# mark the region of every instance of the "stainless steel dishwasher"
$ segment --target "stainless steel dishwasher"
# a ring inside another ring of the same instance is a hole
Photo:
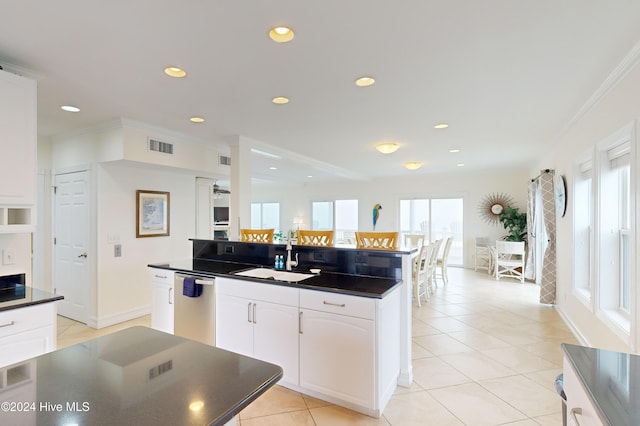
[[[175,273],[174,334],[183,337],[198,341],[215,347],[215,278],[186,274]],[[195,279],[195,283],[202,286],[202,293],[197,297],[191,297],[183,295],[183,284],[185,278]]]

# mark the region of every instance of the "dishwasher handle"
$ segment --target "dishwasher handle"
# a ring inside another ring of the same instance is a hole
[[[212,287],[215,283],[215,280],[213,279],[209,280],[207,279],[196,279],[195,282],[195,284],[207,285],[211,285]]]

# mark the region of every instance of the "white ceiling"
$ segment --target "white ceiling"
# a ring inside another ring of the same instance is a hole
[[[0,64],[38,78],[38,134],[54,135],[96,125],[121,117],[153,125],[218,144],[241,136],[256,141],[261,150],[277,153],[288,161],[255,156],[254,175],[267,180],[272,175],[300,181],[319,179],[334,175],[347,179],[457,172],[456,163],[465,163],[464,170],[525,167],[560,137],[572,120],[640,39],[640,2],[627,0],[544,0],[530,1],[496,0],[471,1],[459,0],[186,0],[180,1],[126,0],[0,0]],[[267,38],[268,29],[277,25],[291,25],[297,35],[290,44],[276,44]],[[386,157],[372,147],[384,140],[398,141],[402,148]],[[189,73],[185,79],[171,79],[163,74],[164,66],[180,66]],[[352,82],[364,74],[377,78],[375,86],[358,89]],[[424,161],[423,168],[413,173],[402,168],[403,161]],[[290,97],[290,104],[278,107],[269,101],[275,96]],[[65,113],[58,108],[65,103],[81,107],[81,113]],[[193,124],[187,120],[192,114],[207,118],[204,124]],[[434,124],[444,121],[451,125],[447,130],[434,130]],[[452,148],[462,149],[457,155],[448,152]],[[270,164],[278,167],[277,171],[265,170]]]

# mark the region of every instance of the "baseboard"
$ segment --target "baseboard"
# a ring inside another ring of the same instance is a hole
[[[110,315],[106,316],[103,316],[99,318],[91,317],[87,323],[88,326],[94,328],[98,329],[121,323],[127,321],[131,320],[147,315],[151,314],[151,305],[150,304],[135,309]]]

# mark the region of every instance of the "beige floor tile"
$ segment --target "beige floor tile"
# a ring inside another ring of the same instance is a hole
[[[435,328],[428,324],[424,321],[416,318],[414,318],[412,322],[412,336],[415,337],[419,336],[437,334],[441,333],[441,331]]]
[[[240,426],[315,426],[315,423],[309,411],[305,409],[306,410],[288,412],[280,414],[271,415],[240,420]]]
[[[385,417],[375,418],[358,413],[339,406],[328,406],[325,407],[310,409],[311,414],[317,426],[390,426]]]
[[[412,342],[412,359],[416,359],[434,357],[435,355],[421,346],[414,342]]]
[[[552,414],[559,412],[561,405],[561,400],[558,394],[536,383],[532,380],[524,376],[521,375],[490,380],[486,380],[479,382],[482,386],[529,417],[533,417]]]
[[[527,373],[522,375],[532,380],[538,384],[554,392],[555,392],[555,380],[558,375],[562,373],[562,367],[558,367],[550,370],[535,371],[537,372]]]
[[[392,426],[449,426],[462,425],[464,424],[426,392],[422,391],[408,394],[396,395],[392,397],[384,412],[384,416]]]
[[[470,347],[476,350],[481,350],[488,349],[511,346],[511,345],[485,332],[474,329],[469,329],[469,330],[453,332],[449,332],[448,335]]]
[[[477,426],[492,426],[526,419],[526,415],[514,408],[504,401],[482,387],[476,383],[467,384],[431,390],[429,392],[432,396],[465,424]]]
[[[414,379],[410,387],[398,386],[396,388],[393,394],[394,395],[398,395],[410,393],[415,392],[420,392],[424,390]]]
[[[301,395],[306,404],[307,408],[315,408],[327,406],[332,404],[328,402],[308,395],[302,394]]]
[[[458,331],[469,330],[473,328],[471,326],[452,317],[439,317],[437,318],[433,318],[428,321],[428,325],[432,327],[441,332],[446,332],[446,333]]]
[[[433,354],[437,356],[448,354],[464,352],[472,352],[473,349],[446,334],[438,334],[436,335],[421,336],[413,338],[413,341]]]
[[[439,358],[459,371],[468,377],[476,381],[516,375],[515,371],[498,362],[479,352],[469,352],[465,353],[453,354],[440,356]]]
[[[532,419],[539,425],[544,426],[563,426],[562,416],[561,412],[551,415],[537,417]]]
[[[276,385],[268,390],[240,413],[240,419],[242,420],[257,417],[278,414],[295,411],[306,410],[307,406],[301,394],[292,390]]]
[[[551,369],[561,366],[550,362],[525,350],[518,347],[508,347],[504,348],[498,348],[481,351],[482,353],[514,370],[519,373],[526,373]]]
[[[424,389],[432,389],[472,382],[471,379],[466,376],[440,359],[438,358],[426,358],[422,359],[414,360],[413,365],[413,369],[414,381]]]
[[[539,424],[534,421],[530,419],[525,419],[527,420],[522,420],[514,422],[506,423],[500,426],[539,426]]]

